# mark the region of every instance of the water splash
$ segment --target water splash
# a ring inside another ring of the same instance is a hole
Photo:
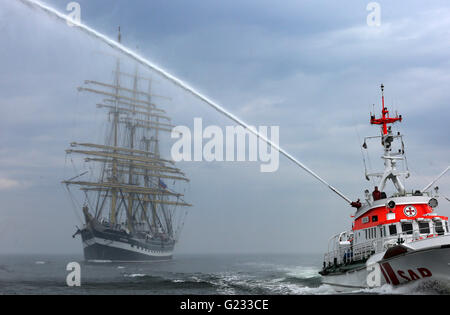
[[[45,4],[37,0],[17,0],[31,7],[40,9],[52,16],[72,24],[72,26],[102,41],[114,49],[118,50],[127,56],[133,59],[142,65],[149,68],[164,77],[171,82],[194,96],[204,102],[217,111],[227,117],[253,134],[268,144],[287,158],[325,185],[331,190],[349,203],[353,201],[329,184],[314,172],[286,151],[270,140],[246,123],[228,111],[218,104],[202,94],[189,85],[138,54],[112,39],[80,22],[75,21],[68,16]]]
[[[418,280],[395,287],[387,284],[377,288],[369,289],[364,289],[360,291],[363,293],[371,294],[390,295],[448,295],[450,292],[450,287],[448,283],[440,281],[434,280]]]

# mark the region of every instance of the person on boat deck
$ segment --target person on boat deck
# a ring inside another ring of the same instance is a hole
[[[378,186],[375,186],[375,188],[372,194],[373,198],[374,201],[382,199],[381,198],[381,192],[378,190]]]

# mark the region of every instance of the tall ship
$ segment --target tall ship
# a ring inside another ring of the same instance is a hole
[[[337,234],[330,238],[327,251],[324,256],[323,267],[321,272],[323,283],[342,288],[369,288],[387,285],[397,286],[420,280],[438,281],[448,285],[450,281],[450,236],[447,216],[438,215],[439,188],[435,184],[449,169],[444,170],[437,178],[421,189],[407,190],[403,182],[410,174],[407,164],[403,135],[392,130],[392,125],[403,120],[401,115],[390,116],[390,112],[384,103],[384,86],[381,85],[382,100],[381,117],[371,113],[370,123],[381,127],[379,135],[366,137],[362,146],[366,151],[371,140],[379,141],[383,149],[384,170],[377,172],[366,171],[366,180],[373,180],[375,186],[372,191],[365,190],[364,201],[357,200],[350,205],[356,209],[351,229]],[[390,182],[391,192],[387,191]]]
[[[97,262],[130,262],[164,260],[171,259],[184,219],[181,209],[192,206],[183,200],[183,194],[170,186],[178,187],[190,181],[181,169],[177,168],[172,160],[161,158],[161,133],[172,131],[171,119],[164,110],[157,105],[155,100],[168,97],[154,94],[152,88],[152,79],[143,77],[138,72],[138,66],[133,74],[125,73],[121,68],[121,61],[118,57],[114,74],[114,82],[85,81],[83,86],[78,88],[79,91],[97,94],[104,97],[96,106],[106,111],[105,119],[107,127],[106,136],[103,143],[72,142],[66,153],[70,155],[81,155],[90,170],[62,182],[73,195],[71,187],[75,186],[85,200],[79,206],[84,221],[73,236],[81,235],[85,260]],[[119,43],[121,38],[119,29]]]

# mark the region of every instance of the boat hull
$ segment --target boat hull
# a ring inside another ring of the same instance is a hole
[[[356,268],[345,272],[323,275],[322,283],[342,288],[368,288],[379,287],[388,284],[388,285],[397,286],[420,280],[429,280],[449,284],[450,282],[450,248],[447,244],[437,248],[423,249],[407,252],[385,259],[381,259],[374,262],[369,260],[363,267]]]
[[[91,262],[135,262],[158,261],[170,260],[173,254],[174,242],[159,240],[147,240],[137,239],[131,236],[125,235],[124,233],[102,232],[91,229],[84,229],[81,233],[85,260]]]

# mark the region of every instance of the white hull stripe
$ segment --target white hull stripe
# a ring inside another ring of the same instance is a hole
[[[100,245],[112,247],[129,251],[145,255],[159,257],[165,257],[173,255],[173,250],[165,251],[151,250],[147,249],[137,248],[136,246],[132,247],[130,244],[122,242],[109,240],[101,238],[95,237],[90,239],[83,242],[83,247],[85,248],[91,246],[95,244],[100,244]]]

